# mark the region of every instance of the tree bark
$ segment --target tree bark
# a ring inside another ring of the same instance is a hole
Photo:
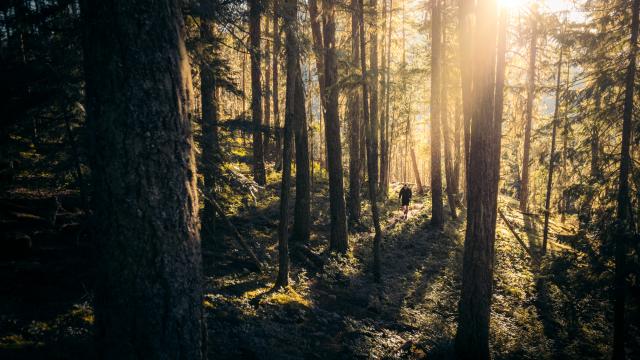
[[[341,136],[338,107],[339,86],[337,72],[337,59],[335,37],[336,24],[335,19],[335,0],[323,0],[323,9],[324,62],[325,70],[324,74],[325,106],[325,131],[329,180],[331,230],[330,241],[330,250],[346,253],[348,249],[348,244],[343,180]]]
[[[376,192],[377,182],[377,157],[375,153],[375,148],[373,144],[377,141],[376,124],[376,120],[370,116],[369,109],[371,105],[368,100],[368,88],[370,84],[367,78],[365,42],[364,5],[364,0],[359,0],[360,9],[359,13],[360,19],[360,35],[362,88],[363,102],[363,116],[364,122],[367,127],[366,145],[368,153],[367,155],[368,185],[368,191],[371,204],[372,218],[374,226],[373,259],[373,273],[374,281],[380,283],[381,281],[381,254],[380,247],[382,236]],[[377,12],[375,0],[370,3],[373,12]]]
[[[352,93],[347,100],[347,104],[349,117],[349,193],[347,206],[349,211],[349,219],[352,224],[360,223],[361,203],[360,195],[361,189],[361,169],[360,138],[362,130],[361,127],[361,102],[360,91],[357,87],[351,90]],[[352,40],[352,66],[354,70],[360,67],[359,15],[359,4],[358,0],[351,0],[352,14],[351,20]]]
[[[271,63],[271,53],[269,41],[266,41],[265,48],[265,67],[264,76],[265,80],[264,93],[264,128],[265,130],[263,136],[263,151],[265,158],[270,157],[269,145],[270,141],[271,131]],[[269,30],[269,17],[265,16],[265,33],[268,34]]]
[[[544,221],[542,249],[540,250],[543,256],[546,252],[547,246],[549,225],[550,209],[550,202],[551,198],[553,177],[555,166],[556,135],[559,118],[560,95],[561,77],[561,73],[564,47],[561,45],[557,68],[557,72],[555,101],[555,105],[553,117],[551,141],[550,156],[546,188]]]
[[[495,100],[495,93],[499,88],[496,83],[496,2],[490,1],[479,1],[476,8],[475,49],[473,57],[475,66],[473,80],[477,98],[474,104],[472,117],[469,159],[469,177],[467,223],[464,246],[462,290],[459,308],[458,327],[455,342],[456,355],[460,359],[489,359],[489,330],[493,275],[495,230],[497,209],[497,193],[499,174],[499,161],[500,141],[499,132],[501,119],[496,117]]]
[[[218,166],[220,162],[220,153],[218,137],[218,104],[215,73],[211,63],[207,62],[205,56],[200,65],[200,89],[202,113],[201,124],[202,133],[201,142],[201,162],[200,166],[203,177],[203,195],[213,200],[215,197],[215,180],[218,174]],[[213,242],[215,225],[215,211],[211,202],[205,201],[200,219],[201,223],[200,235],[202,242]],[[200,30],[201,41],[209,43],[213,42],[213,24],[211,20],[201,17]],[[202,12],[205,14],[212,12],[212,9],[205,8]],[[200,5],[205,7],[208,5]]]
[[[275,288],[281,288],[289,285],[289,268],[290,264],[289,257],[288,231],[289,217],[289,203],[291,180],[292,141],[296,118],[296,95],[299,64],[299,51],[297,37],[297,0],[285,0],[282,12],[283,24],[285,32],[286,64],[286,89],[285,114],[282,172],[282,178],[280,196],[278,236],[279,265]]]
[[[446,184],[446,193],[452,219],[457,219],[456,202],[454,188],[454,169],[452,151],[451,136],[448,114],[448,74],[446,48],[447,47],[446,34],[446,26],[442,26],[442,40],[441,63],[442,67],[441,74],[442,81],[441,92],[441,115],[442,133],[444,145],[445,172]],[[442,6],[446,11],[446,0],[442,0]]]
[[[367,147],[367,158],[372,157],[372,164],[375,176],[373,180],[369,174],[368,182],[374,181],[374,185],[377,186],[378,172],[378,163],[379,159],[378,150],[378,133],[379,115],[378,108],[379,104],[378,95],[378,75],[379,71],[378,66],[378,17],[377,0],[369,0],[369,11],[371,16],[369,33],[370,55],[369,61],[370,71],[367,75],[367,80],[369,84],[370,97],[369,100],[369,122],[368,126],[372,127],[371,131],[367,131],[368,136],[371,137],[370,144],[372,148]]]
[[[462,118],[461,110],[460,106],[460,98],[456,97],[454,116],[455,116],[454,143],[454,161],[453,178],[452,189],[455,195],[455,198],[459,205],[460,197],[460,171],[462,159],[461,148],[461,140]]]
[[[320,22],[320,16],[317,3],[317,0],[308,0],[308,8],[310,17],[310,21],[312,33],[312,46],[314,53],[316,62],[316,66],[321,102],[323,109],[326,107],[326,102],[325,81],[324,76],[325,72],[324,57],[324,52],[325,52],[323,40],[324,40],[322,28]]]
[[[599,88],[597,88],[594,95],[595,99],[595,112],[593,122],[591,129],[590,138],[591,159],[590,166],[590,175],[594,183],[600,179],[601,179],[600,160],[600,136],[598,128],[598,122],[600,114],[601,108],[601,93]]]
[[[416,181],[417,189],[418,194],[423,194],[423,187],[422,182],[420,176],[419,170],[416,157],[415,152],[413,147],[410,147],[410,153],[414,175]]]
[[[430,132],[431,144],[431,180],[432,202],[432,217],[431,222],[433,226],[442,227],[443,223],[442,179],[441,170],[440,121],[440,88],[441,84],[440,80],[441,70],[440,63],[441,55],[441,9],[440,0],[432,0],[432,13],[431,46],[432,50],[431,61],[431,104],[430,108],[431,126]]]
[[[468,187],[470,133],[473,108],[473,56],[472,52],[473,46],[473,36],[472,31],[474,11],[474,0],[461,0],[460,4],[459,13],[460,17],[459,22],[459,32],[460,54],[461,63],[460,65],[463,115],[464,159],[464,167],[465,179],[464,188],[465,200]]]
[[[273,80],[272,86],[273,104],[274,122],[276,146],[276,162],[275,164],[276,170],[281,170],[282,161],[281,156],[282,152],[282,132],[280,119],[279,104],[279,60],[281,44],[280,28],[279,27],[280,9],[279,0],[273,0],[273,7],[274,16],[273,21],[273,35],[274,43],[272,64]]]
[[[309,149],[308,130],[305,105],[305,96],[300,63],[298,60],[296,75],[294,113],[295,151],[296,169],[296,194],[294,210],[294,220],[291,240],[293,244],[300,246],[304,246],[308,245],[310,234],[311,215],[310,210],[311,200],[310,185],[310,170]]]
[[[386,175],[385,168],[386,157],[388,157],[386,147],[387,137],[388,107],[387,109],[386,98],[388,87],[387,77],[389,70],[387,56],[388,42],[389,20],[390,20],[387,0],[383,0],[383,15],[384,23],[381,44],[382,48],[381,61],[381,74],[380,78],[381,98],[381,112],[379,124],[380,154],[380,166],[378,172],[378,193],[382,198],[386,198],[388,194],[383,184],[384,184]]]
[[[496,61],[495,87],[494,104],[494,137],[495,141],[493,145],[498,148],[493,148],[493,160],[495,165],[492,169],[493,179],[497,194],[500,177],[500,159],[501,151],[502,129],[505,79],[506,65],[506,43],[508,20],[509,16],[508,9],[503,7],[500,12]]]
[[[203,317],[202,266],[198,222],[198,202],[195,161],[190,118],[191,85],[187,51],[184,46],[181,1],[82,1],[85,27],[84,49],[87,119],[94,191],[93,200],[99,258],[94,304],[97,353],[107,359],[201,359],[205,357],[206,332]]]
[[[535,87],[537,43],[538,26],[536,17],[537,15],[534,11],[532,14],[532,31],[530,47],[530,52],[528,76],[527,96],[526,105],[526,118],[524,140],[523,158],[521,184],[521,188],[519,196],[520,202],[519,206],[522,212],[528,212],[529,182],[529,168],[530,156],[533,104],[535,97]]]
[[[266,184],[266,175],[265,170],[262,131],[262,97],[261,74],[261,39],[260,18],[262,11],[262,3],[258,0],[249,0],[249,22],[250,52],[252,99],[251,107],[252,111],[253,135],[253,177],[257,184],[262,185]]]
[[[388,195],[390,178],[390,135],[389,131],[390,123],[390,93],[391,53],[391,36],[393,28],[393,0],[389,0],[388,19],[389,23],[387,32],[386,53],[385,90],[385,112],[383,128],[384,137],[381,137],[380,182],[380,192],[384,198]]]
[[[631,166],[630,146],[632,126],[634,87],[636,68],[636,60],[638,49],[638,37],[640,0],[634,0],[632,6],[631,34],[629,52],[629,63],[626,71],[625,82],[625,99],[623,111],[623,119],[621,141],[621,154],[617,203],[617,210],[618,232],[615,244],[615,291],[614,314],[614,341],[613,358],[617,360],[625,358],[625,340],[626,334],[625,319],[626,281],[627,271],[626,267],[627,247],[633,227],[629,189],[629,177]]]

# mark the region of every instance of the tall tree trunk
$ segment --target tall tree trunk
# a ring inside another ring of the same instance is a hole
[[[460,97],[457,96],[456,98],[454,114],[455,118],[454,128],[454,164],[452,184],[452,191],[454,192],[456,201],[459,202],[460,188],[460,165],[462,160],[461,147],[461,136],[462,120],[460,104]]]
[[[432,50],[431,59],[431,104],[430,108],[431,126],[430,130],[431,146],[431,179],[432,201],[432,217],[431,221],[432,225],[439,227],[443,225],[442,177],[441,172],[440,117],[441,112],[440,107],[441,66],[440,68],[441,50],[441,7],[440,0],[431,0],[432,12],[431,46]]]
[[[530,54],[529,63],[526,108],[526,118],[524,140],[521,186],[519,197],[520,201],[519,206],[521,211],[526,212],[528,209],[529,187],[529,168],[530,156],[533,104],[535,97],[535,80],[536,64],[538,24],[537,23],[537,14],[535,11],[531,14],[532,18],[532,32],[530,46]]]
[[[269,40],[265,42],[265,67],[264,76],[265,80],[264,93],[264,127],[265,131],[263,137],[263,152],[265,157],[270,157],[269,145],[271,133],[271,60],[271,53]],[[269,17],[265,16],[265,33],[268,34],[269,30]]]
[[[296,123],[296,96],[299,66],[299,51],[297,37],[297,0],[285,0],[282,12],[283,24],[285,32],[286,64],[286,87],[285,110],[285,119],[283,139],[282,176],[280,197],[278,237],[279,265],[275,288],[281,288],[289,285],[289,269],[290,263],[289,259],[288,238],[289,210],[289,204],[291,181],[292,140]]]
[[[406,18],[405,5],[407,1],[403,0],[402,3],[402,53],[401,72],[403,100],[408,108],[407,115],[405,124],[404,141],[402,152],[402,163],[400,165],[402,171],[401,175],[403,184],[407,182],[407,170],[408,148],[408,142],[410,125],[411,103],[408,99],[407,92],[407,78],[406,45]]]
[[[300,63],[298,60],[296,75],[296,85],[294,111],[295,152],[296,166],[296,194],[294,210],[294,222],[291,240],[295,245],[302,246],[308,245],[310,234],[311,215],[310,212],[311,196],[310,189],[310,171],[309,150],[308,129],[305,105],[305,96]]]
[[[560,96],[561,76],[563,53],[564,48],[561,44],[557,68],[557,72],[555,101],[555,105],[553,117],[551,141],[550,157],[548,171],[548,175],[546,187],[544,220],[542,249],[540,250],[543,256],[546,252],[547,246],[549,225],[550,209],[550,204],[552,188],[552,184],[555,165],[556,136],[559,117]]]
[[[273,103],[274,123],[276,144],[276,148],[275,152],[276,156],[276,170],[281,170],[282,161],[281,156],[282,152],[282,129],[280,129],[279,95],[279,60],[281,44],[280,28],[279,27],[280,9],[279,0],[273,0],[273,7],[274,16],[273,21],[273,35],[274,43],[272,64],[273,80],[272,87]]]
[[[361,118],[360,129],[361,129],[360,134],[359,144],[360,148],[359,152],[360,154],[360,163],[364,165],[361,168],[361,177],[365,182],[366,180],[368,168],[365,166],[367,164],[367,160],[368,152],[366,144],[366,138],[368,135],[368,124],[369,123],[365,122],[363,115]]]
[[[380,246],[382,237],[376,193],[377,181],[377,157],[374,151],[375,149],[373,144],[377,141],[376,122],[369,112],[370,104],[368,100],[368,90],[370,84],[367,78],[365,42],[364,5],[364,0],[359,0],[360,9],[359,13],[360,19],[360,38],[361,60],[363,107],[363,114],[364,122],[367,127],[366,143],[368,152],[367,156],[368,184],[368,190],[371,203],[372,216],[374,227],[373,258],[373,275],[376,282],[381,282],[381,251]],[[375,0],[370,3],[374,14],[377,10]],[[372,83],[376,83],[375,77]]]
[[[183,40],[181,1],[115,0],[110,2],[94,1],[82,2],[85,28],[85,51],[86,103],[94,189],[93,200],[99,255],[97,288],[94,301],[97,353],[107,359],[131,359],[166,358],[201,359],[205,357],[206,332],[203,317],[202,267],[200,243],[198,232],[198,200],[191,123],[189,117],[191,86],[187,52]]]
[[[410,149],[410,153],[414,175],[416,181],[417,189],[418,194],[423,194],[423,188],[418,167],[417,161],[415,153],[413,146],[411,146]]]
[[[623,121],[621,145],[621,154],[617,203],[618,234],[616,235],[615,252],[615,291],[614,314],[614,341],[613,358],[617,360],[625,357],[625,337],[626,332],[624,315],[626,295],[626,281],[627,271],[626,267],[627,247],[633,227],[629,190],[629,176],[631,168],[630,140],[631,140],[634,87],[636,68],[636,59],[638,50],[637,46],[639,22],[640,0],[633,0],[632,13],[631,32],[629,52],[629,63],[626,71],[625,84],[625,99],[623,113]]]
[[[314,156],[315,140],[314,128],[313,103],[313,99],[312,101],[314,95],[310,86],[308,94],[307,101],[308,126],[309,135],[310,171],[310,194],[313,194],[314,190],[314,186],[315,180],[314,176],[315,162],[316,160]],[[307,79],[312,79],[311,66],[309,61],[306,64],[307,75]]]
[[[218,175],[218,166],[220,162],[220,154],[217,125],[218,121],[218,109],[215,73],[211,63],[204,60],[200,64],[200,90],[202,111],[201,126],[202,131],[201,144],[201,172],[203,176],[204,183],[203,192],[205,198],[203,210],[200,219],[201,223],[200,234],[202,242],[212,242],[214,237],[215,221],[215,210],[211,202],[206,199],[215,199],[215,180]],[[200,35],[203,42],[211,43],[213,40],[213,24],[211,20],[202,17],[200,24]],[[208,6],[203,4],[203,14],[209,14],[213,12]]]
[[[325,106],[325,131],[329,180],[330,212],[331,223],[330,250],[346,253],[348,249],[348,244],[343,180],[341,136],[338,107],[339,86],[337,72],[337,59],[335,37],[336,26],[335,21],[335,0],[323,0],[323,9],[324,62],[325,70],[324,74]]]
[[[321,16],[318,9],[317,0],[308,0],[308,6],[312,35],[312,47],[315,55],[316,67],[321,104],[322,109],[319,121],[321,130],[319,131],[322,133],[324,119],[323,119],[327,101],[326,96],[327,94],[325,88],[325,68],[324,57],[325,55],[323,30],[320,21]],[[326,130],[325,135],[319,134],[321,154],[320,155],[320,166],[326,169],[328,168],[328,158],[326,142]],[[326,122],[324,127],[326,128]]]
[[[310,21],[312,33],[312,47],[314,52],[316,63],[316,67],[322,108],[325,109],[326,107],[325,75],[324,54],[325,50],[323,40],[323,31],[320,22],[320,16],[317,3],[317,0],[308,0],[308,8],[310,17]]]
[[[590,173],[591,178],[594,182],[601,178],[600,163],[600,147],[599,136],[598,123],[600,119],[601,103],[601,95],[600,88],[596,88],[594,96],[595,108],[595,113],[592,122],[590,137],[591,152]]]
[[[380,148],[380,159],[378,173],[378,194],[383,198],[387,198],[387,193],[383,192],[382,179],[384,175],[384,165],[383,154],[385,153],[386,133],[386,123],[388,116],[386,112],[386,95],[387,91],[386,74],[388,73],[386,51],[387,45],[388,17],[388,5],[387,0],[383,0],[383,6],[382,15],[384,20],[383,23],[383,29],[381,37],[381,71],[380,82],[381,96],[379,130]]]
[[[361,127],[361,108],[360,89],[356,88],[351,90],[352,94],[348,97],[347,102],[349,121],[349,193],[347,205],[349,212],[349,219],[352,224],[360,223],[361,203],[360,195],[361,187],[361,169],[360,138],[362,130]],[[358,14],[359,5],[358,0],[351,0],[352,14],[351,18],[352,42],[352,65],[353,69],[357,69],[360,65],[359,19]]]
[[[253,173],[254,181],[260,185],[266,184],[266,178],[263,147],[262,132],[262,97],[261,74],[260,63],[261,65],[261,39],[260,18],[262,11],[262,3],[258,0],[249,0],[249,28],[251,61],[252,112],[253,134]]]
[[[378,25],[378,17],[377,0],[369,0],[370,27],[369,31],[370,55],[369,61],[370,69],[370,73],[368,73],[367,80],[369,83],[370,96],[369,103],[370,110],[369,115],[368,126],[372,127],[371,131],[367,131],[368,136],[372,137],[370,142],[371,148],[367,148],[367,160],[371,156],[372,165],[374,166],[375,176],[373,179],[369,174],[369,182],[374,181],[374,185],[377,186],[378,172],[378,163],[379,159],[378,150],[378,126],[379,120],[378,79]]]
[[[448,78],[447,55],[446,50],[447,46],[446,33],[446,25],[442,27],[442,40],[441,63],[442,67],[441,74],[442,81],[441,92],[441,119],[444,148],[446,187],[447,199],[449,206],[452,219],[457,219],[456,202],[454,188],[454,167],[451,145],[451,133],[449,123],[448,110]],[[446,0],[442,0],[443,13],[446,13]]]
[[[491,175],[497,198],[498,187],[500,178],[500,160],[501,150],[502,130],[505,80],[506,64],[506,55],[507,29],[509,18],[508,8],[502,7],[500,11],[499,26],[498,30],[497,43],[495,82],[493,127],[494,133],[494,139],[492,151],[493,159],[491,170]]]
[[[383,128],[384,135],[381,139],[380,180],[380,192],[384,198],[388,195],[390,176],[390,138],[389,128],[390,126],[390,93],[391,53],[391,38],[393,27],[393,0],[389,0],[387,37],[386,48],[385,95],[385,112]]]
[[[570,175],[567,170],[568,148],[568,137],[570,128],[569,119],[569,108],[568,101],[565,97],[564,125],[563,128],[563,132],[562,169],[561,176],[559,180],[560,189],[562,195],[566,191],[567,185]],[[567,55],[566,68],[566,73],[567,79],[565,83],[565,94],[569,94],[571,78],[571,55],[570,48]],[[564,223],[566,221],[563,201],[561,198],[560,205],[561,222]],[[566,22],[566,16],[565,18],[565,24]]]
[[[247,53],[245,51],[242,56],[243,56],[242,63],[242,79],[241,83],[243,96],[242,97],[242,109],[243,119],[246,119],[246,57]],[[243,139],[244,141],[244,134],[242,134]]]
[[[472,53],[473,45],[473,36],[472,32],[474,12],[474,0],[460,0],[459,17],[459,33],[460,55],[461,62],[460,66],[463,114],[464,158],[464,167],[465,179],[464,188],[465,202],[467,197],[467,192],[468,186],[470,134],[474,100],[473,93],[473,57]]]
[[[475,49],[473,57],[475,66],[473,80],[476,97],[473,109],[470,139],[467,223],[464,246],[462,289],[459,311],[458,326],[455,342],[456,355],[460,359],[489,359],[489,327],[493,277],[494,245],[497,208],[497,194],[499,175],[500,133],[501,111],[495,111],[502,101],[502,85],[496,82],[496,1],[479,1],[476,8]],[[502,16],[500,47],[503,52],[506,16]],[[501,53],[497,55],[499,59],[505,55]],[[498,69],[498,77],[504,69]]]

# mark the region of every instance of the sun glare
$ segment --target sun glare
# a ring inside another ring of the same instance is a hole
[[[499,7],[503,7],[512,10],[517,10],[525,8],[529,4],[533,1],[531,0],[498,0]]]

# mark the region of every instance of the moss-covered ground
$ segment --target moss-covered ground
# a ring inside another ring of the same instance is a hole
[[[368,204],[364,202],[362,224],[350,231],[350,251],[346,256],[326,252],[329,231],[327,185],[318,170],[313,186],[311,251],[318,257],[311,262],[293,258],[290,288],[274,292],[272,288],[277,269],[278,176],[271,172],[269,186],[230,195],[225,205],[229,219],[265,264],[264,272],[257,273],[246,255],[234,242],[231,229],[217,223],[215,242],[203,244],[205,272],[205,299],[210,359],[414,359],[451,357],[456,326],[465,225],[464,212],[457,220],[449,219],[442,230],[431,228],[429,195],[415,196],[408,219],[403,221],[394,190],[381,204],[384,236],[382,246],[382,284],[375,284],[371,273],[372,239]],[[569,216],[564,220],[551,216],[549,253],[541,260],[532,259],[502,220],[498,218],[491,328],[491,348],[495,359],[596,359],[609,357],[612,338],[612,265],[598,254],[601,240],[586,233],[577,234],[577,220]],[[93,358],[92,337],[92,250],[75,244],[64,246],[42,240],[33,244],[39,251],[26,259],[2,261],[0,304],[0,358],[29,358],[70,359]],[[525,244],[535,254],[539,250],[542,238],[542,217],[519,213],[515,200],[501,196],[498,205]],[[637,305],[630,304],[629,335],[630,359],[638,355]]]
[[[218,358],[294,359],[451,358],[456,325],[465,223],[464,214],[456,220],[450,219],[442,231],[429,226],[430,205],[428,196],[417,196],[411,207],[408,221],[403,219],[395,196],[383,202],[382,284],[374,284],[371,270],[373,234],[369,230],[368,206],[363,207],[364,225],[350,233],[350,251],[346,256],[327,254],[328,230],[327,184],[316,183],[314,187],[312,248],[325,262],[321,268],[293,262],[290,288],[276,293],[270,291],[276,274],[277,198],[265,191],[257,202],[262,205],[237,214],[233,220],[270,265],[262,274],[252,273],[241,252],[210,249],[206,252],[208,321],[211,351]],[[516,200],[500,196],[499,207],[535,258],[530,256],[501,219],[497,222],[496,252],[491,327],[491,349],[496,359],[605,358],[609,356],[611,337],[611,307],[608,293],[612,275],[610,266],[599,266],[589,252],[596,248],[596,240],[584,235],[576,236],[577,227],[576,218],[551,218],[549,250],[541,261],[537,257],[542,241],[543,217],[519,213]]]

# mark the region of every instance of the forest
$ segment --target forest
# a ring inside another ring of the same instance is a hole
[[[640,0],[0,0],[0,359],[640,359],[640,79],[638,58]]]

